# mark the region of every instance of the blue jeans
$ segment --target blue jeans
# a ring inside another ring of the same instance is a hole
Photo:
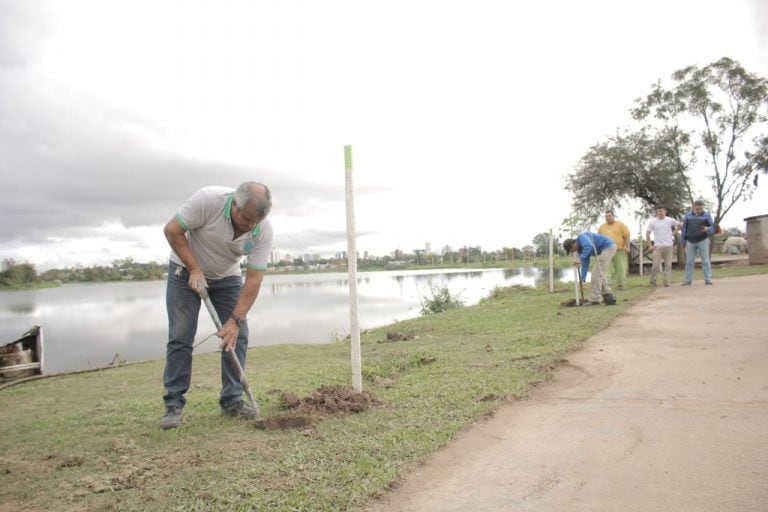
[[[163,398],[166,406],[184,407],[186,401],[184,397],[190,386],[192,366],[192,353],[201,303],[199,295],[188,286],[189,273],[184,267],[171,262],[169,268],[166,296],[166,302],[169,324],[169,336],[163,381],[166,392]],[[233,311],[239,297],[242,280],[241,276],[232,276],[216,280],[208,280],[208,293],[221,321],[226,321]],[[221,373],[222,387],[220,395],[220,404],[222,408],[229,408],[242,399],[243,388],[224,351],[221,352]],[[248,342],[248,327],[245,323],[239,331],[235,352],[244,369]],[[210,327],[216,329],[211,319]]]
[[[686,255],[685,270],[685,276],[684,281],[688,283],[692,282],[695,259],[697,254],[700,256],[705,283],[710,283],[712,280],[712,276],[710,256],[710,238],[705,238],[704,240],[697,242],[686,241],[685,251]]]

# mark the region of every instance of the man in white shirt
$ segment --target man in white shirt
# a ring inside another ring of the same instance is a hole
[[[193,345],[201,302],[197,283],[202,283],[223,323],[222,329],[217,333],[221,340],[222,353],[220,406],[224,415],[248,419],[256,417],[259,412],[244,403],[242,398],[243,388],[236,371],[231,366],[224,351],[233,351],[244,368],[248,341],[247,315],[258,295],[271,249],[273,233],[267,217],[271,207],[271,193],[265,185],[255,182],[244,182],[236,189],[215,186],[201,188],[187,200],[165,226],[164,232],[171,248],[166,299],[169,322],[169,334],[163,382],[166,392],[163,398],[166,410],[160,425],[163,429],[178,428],[182,421],[182,411],[191,378]],[[244,257],[246,261],[246,276],[243,284],[240,264]]]
[[[666,208],[657,206],[656,217],[650,220],[647,226],[646,233],[646,241],[650,251],[653,253],[653,261],[650,279],[650,286],[656,286],[657,282],[657,277],[661,269],[662,260],[664,265],[663,283],[665,287],[670,286],[672,261],[674,240],[679,224],[675,219],[666,216]],[[653,245],[650,236],[653,232]]]

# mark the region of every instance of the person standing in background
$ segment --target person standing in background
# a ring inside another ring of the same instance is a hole
[[[670,286],[671,280],[671,273],[674,239],[679,223],[674,219],[666,216],[666,208],[659,206],[656,210],[656,217],[650,220],[647,226],[646,233],[646,239],[647,245],[653,256],[652,268],[650,278],[650,286],[657,286],[657,277],[661,269],[662,261],[664,266],[663,283],[665,287]],[[650,236],[653,232],[653,245]]]
[[[704,210],[704,203],[701,199],[693,202],[693,210],[686,213],[682,226],[682,242],[685,248],[686,259],[685,266],[685,276],[683,285],[687,286],[692,284],[693,271],[696,255],[700,255],[703,274],[706,285],[712,285],[712,276],[710,256],[710,236],[715,234],[716,226],[710,214]]]
[[[624,289],[628,257],[630,250],[631,237],[629,229],[623,222],[616,220],[615,215],[613,210],[605,210],[605,222],[598,229],[598,233],[610,237],[616,245],[617,249],[616,253],[609,262],[609,266],[612,272],[613,278],[619,289]]]

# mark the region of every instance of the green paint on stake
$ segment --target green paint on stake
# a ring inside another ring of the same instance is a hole
[[[347,171],[351,171],[352,169],[352,149],[351,145],[346,145],[348,146],[344,146],[344,150],[345,170]]]

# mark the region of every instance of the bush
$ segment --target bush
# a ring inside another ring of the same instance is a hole
[[[26,263],[15,265],[8,269],[0,273],[0,285],[7,287],[15,287],[31,285],[37,283],[39,280],[34,265]]]
[[[440,313],[447,310],[463,306],[463,301],[457,296],[452,296],[450,290],[445,286],[430,286],[430,291],[431,297],[423,297],[422,304],[421,314],[426,315]]]

